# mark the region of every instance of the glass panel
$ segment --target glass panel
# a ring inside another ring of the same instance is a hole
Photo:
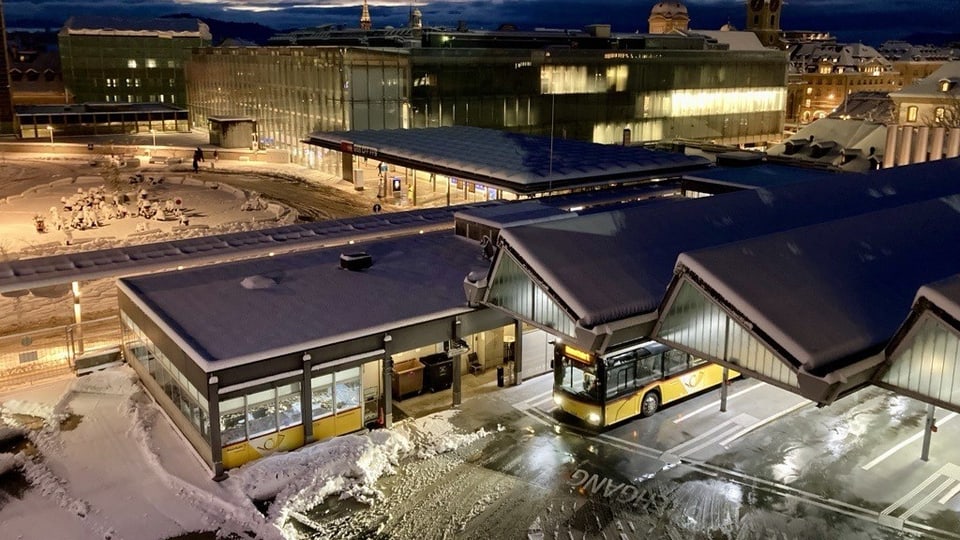
[[[221,442],[223,446],[242,441],[246,439],[246,421],[244,411],[244,402],[242,397],[224,401],[220,404],[222,411],[220,417]]]
[[[360,372],[359,367],[336,373],[336,400],[335,404],[337,412],[358,407],[360,402]]]
[[[688,368],[688,355],[682,351],[671,349],[663,353],[664,371],[665,375],[668,376],[684,371]]]
[[[312,418],[317,419],[329,415],[333,413],[333,407],[332,384],[333,380],[332,375],[329,374],[313,378],[311,383],[312,387],[311,401],[312,405]]]
[[[254,438],[277,430],[276,405],[276,393],[275,389],[264,390],[247,396],[247,410],[248,432],[250,438]]]
[[[278,396],[277,401],[277,406],[280,429],[302,423],[300,383],[293,383],[293,384],[282,386],[277,389]]]
[[[558,385],[570,393],[577,394],[597,400],[599,400],[599,394],[598,383],[595,368],[591,366],[587,366],[573,361],[566,357],[562,357],[562,370],[558,371],[559,378]]]

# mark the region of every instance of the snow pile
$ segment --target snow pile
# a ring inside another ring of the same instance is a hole
[[[454,450],[489,435],[487,431],[482,428],[473,433],[460,433],[449,421],[460,411],[448,409],[411,422],[400,424],[396,429],[406,434],[416,447],[418,458],[425,459]]]
[[[280,528],[286,528],[289,514],[304,512],[320,504],[329,496],[339,494],[341,498],[352,498],[370,505],[382,498],[382,493],[373,486],[381,476],[392,474],[401,459],[412,456],[424,459],[454,450],[488,435],[487,431],[481,429],[474,433],[460,433],[448,420],[460,411],[444,411],[420,419],[401,422],[392,430],[379,430],[361,435],[348,435],[334,438],[287,453],[279,453],[246,465],[232,472],[230,482],[236,482],[240,490],[253,500],[273,500],[269,516]]]
[[[1,475],[13,469],[21,466],[23,458],[21,456],[8,453],[0,453],[0,475]]]
[[[126,396],[131,396],[139,390],[138,380],[135,372],[128,368],[126,369],[110,369],[94,372],[79,378],[74,381],[71,388],[71,392]]]
[[[46,420],[55,418],[57,414],[53,405],[20,400],[10,400],[0,404],[0,415],[6,416],[13,415],[21,415],[37,417]]]

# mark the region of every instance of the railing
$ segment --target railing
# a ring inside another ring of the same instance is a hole
[[[110,349],[118,347],[121,341],[118,317],[114,316],[71,325],[54,327],[0,337],[0,390],[6,390],[17,387],[32,385],[71,373],[77,356],[100,350]]]

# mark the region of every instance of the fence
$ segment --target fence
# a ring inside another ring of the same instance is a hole
[[[0,337],[0,389],[7,390],[15,387],[32,385],[60,376],[71,373],[78,357],[95,351],[118,348],[121,340],[118,316],[114,316],[66,326],[60,326]]]

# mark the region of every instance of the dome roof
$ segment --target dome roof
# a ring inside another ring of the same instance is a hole
[[[688,16],[688,10],[680,1],[668,1],[666,2],[659,2],[652,7],[650,14],[651,17],[658,15],[666,18],[670,18],[680,16]]]

